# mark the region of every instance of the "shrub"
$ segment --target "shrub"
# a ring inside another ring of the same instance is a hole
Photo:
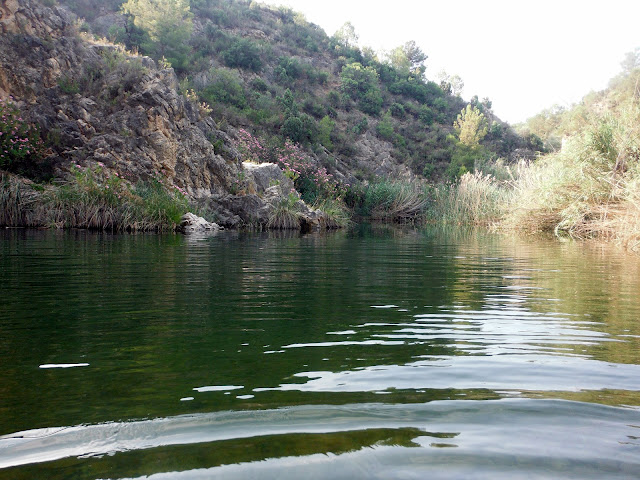
[[[279,58],[278,65],[284,72],[288,78],[293,79],[298,79],[302,75],[304,71],[303,67],[300,63],[296,58],[288,57],[283,56]]]
[[[282,168],[285,174],[294,181],[295,188],[306,202],[313,202],[320,198],[336,198],[341,196],[343,192],[339,184],[325,168],[314,163],[300,147],[288,140],[282,145],[274,145],[268,146],[245,130],[241,129],[239,133],[239,138],[237,144],[239,150],[247,159],[259,162],[268,162],[275,163]]]
[[[380,113],[383,103],[383,99],[379,90],[377,89],[372,89],[365,94],[360,100],[358,104],[361,111],[371,115],[376,116]]]
[[[389,141],[393,141],[395,137],[394,127],[391,118],[391,116],[387,113],[378,123],[376,127],[376,131],[378,136],[383,139]]]
[[[341,104],[341,98],[340,93],[334,90],[331,90],[327,95],[327,100],[330,105],[334,107],[339,107]]]
[[[247,103],[243,87],[238,76],[230,71],[222,69],[217,69],[214,73],[211,83],[204,88],[200,94],[203,99],[211,105],[217,103],[221,103],[234,106],[241,109],[246,107]]]
[[[357,124],[353,126],[352,131],[354,134],[359,135],[365,132],[368,128],[368,122],[367,118],[363,116],[363,117]]]
[[[257,78],[252,79],[249,84],[252,89],[256,91],[261,92],[263,93],[268,91],[268,86],[266,82],[260,77],[255,77]]]
[[[261,49],[258,45],[249,39],[239,38],[234,38],[231,42],[227,49],[221,52],[222,59],[227,66],[233,68],[240,68],[257,72],[262,68]]]
[[[335,127],[335,122],[328,116],[324,116],[321,120],[318,125],[318,141],[325,147],[331,151],[333,148],[333,144],[331,140],[331,135]]]
[[[377,115],[382,107],[383,99],[378,84],[378,73],[371,67],[364,67],[359,63],[352,63],[347,65],[342,69],[341,76],[341,89],[344,94],[350,98],[359,102],[360,109],[367,114]]]
[[[317,118],[322,118],[325,114],[325,110],[323,106],[314,102],[312,99],[306,99],[303,104],[303,110],[307,113]]]
[[[302,121],[300,117],[296,116],[289,116],[285,121],[282,126],[280,132],[286,137],[290,139],[294,142],[301,142],[304,138],[304,126]]]
[[[428,126],[432,125],[435,117],[433,110],[429,107],[425,105],[420,107],[418,115],[419,120],[425,125]]]
[[[20,170],[26,167],[26,163],[31,161],[40,159],[44,153],[44,147],[37,128],[27,123],[22,117],[18,109],[11,100],[0,99],[0,168],[5,168],[13,170]]]
[[[396,118],[402,119],[406,117],[406,113],[405,109],[403,105],[398,103],[394,103],[390,106],[389,110],[392,116]]]
[[[58,79],[58,86],[63,93],[70,94],[72,95],[80,92],[80,88],[77,82],[71,78],[67,76],[63,76]]]

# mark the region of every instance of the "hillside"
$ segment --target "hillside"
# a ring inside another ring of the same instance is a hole
[[[122,188],[153,181],[184,193],[184,199],[218,222],[228,226],[267,225],[277,209],[295,210],[295,217],[324,218],[287,193],[289,181],[308,205],[325,201],[346,202],[352,209],[364,206],[367,186],[389,179],[411,181],[423,178],[434,181],[455,179],[478,164],[499,156],[508,160],[532,155],[532,146],[492,113],[490,101],[473,98],[470,106],[452,92],[451,84],[437,84],[424,77],[426,56],[413,41],[397,49],[393,58],[379,60],[372,50],[358,47],[348,25],[332,37],[298,14],[286,9],[272,9],[250,1],[207,0],[105,1],[99,5],[85,0],[16,0],[5,4],[2,20],[0,96],[7,99],[24,129],[39,133],[31,152],[6,159],[0,167],[37,181],[76,178],[83,171],[100,191],[114,174],[127,183]],[[276,163],[282,171],[270,169],[264,162]]]

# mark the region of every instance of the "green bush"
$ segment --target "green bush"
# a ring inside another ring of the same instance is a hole
[[[63,93],[70,94],[75,94],[80,92],[80,88],[77,82],[73,79],[67,76],[63,76],[58,79],[58,86]]]
[[[317,136],[317,128],[316,123],[313,118],[306,114],[289,116],[282,125],[281,130],[282,135],[290,139],[295,143],[313,143]]]
[[[367,118],[363,116],[363,117],[357,124],[352,127],[352,132],[357,135],[359,135],[365,132],[368,128],[368,122]]]
[[[419,120],[425,125],[428,126],[432,125],[434,121],[435,115],[433,111],[430,107],[424,105],[420,107],[418,115]]]
[[[38,129],[24,120],[16,106],[9,100],[0,99],[0,168],[4,168],[16,171],[22,170],[26,168],[28,162],[40,159],[44,153],[43,143],[40,137]]]
[[[304,136],[303,128],[304,128],[302,120],[297,116],[291,116],[286,119],[281,128],[281,134],[290,139],[294,142],[299,143],[303,140]]]
[[[317,118],[322,118],[325,114],[325,108],[321,105],[308,98],[304,101],[303,106],[303,110],[307,113]]]
[[[379,137],[385,140],[389,141],[393,141],[395,137],[394,127],[390,116],[387,112],[383,118],[383,119],[379,121],[376,127],[376,131]]]
[[[326,148],[330,151],[333,149],[333,144],[331,140],[331,135],[335,127],[335,122],[328,116],[324,116],[321,120],[318,125],[318,141]]]
[[[380,112],[382,108],[383,99],[379,90],[377,89],[372,89],[362,96],[358,104],[361,111],[370,115],[377,116]]]
[[[260,77],[255,77],[257,78],[252,79],[249,84],[252,89],[258,92],[264,93],[268,91],[268,86],[266,82]]]
[[[403,105],[398,103],[394,103],[390,106],[389,110],[392,116],[396,118],[403,119],[405,118],[406,114],[406,113],[405,109]]]
[[[287,77],[294,80],[300,78],[304,72],[304,68],[296,58],[288,57],[279,57],[278,66],[283,70]]]
[[[364,67],[359,63],[352,63],[347,65],[342,69],[341,76],[341,89],[344,95],[354,100],[359,102],[360,109],[365,113],[375,115],[379,114],[383,101],[378,82],[378,73],[371,67]]]
[[[201,98],[206,102],[212,105],[216,103],[221,103],[233,106],[242,109],[247,106],[247,102],[243,87],[237,74],[227,70],[219,69],[214,71],[213,77],[211,83],[204,88],[200,93]]]
[[[261,57],[261,48],[254,42],[248,39],[235,37],[231,42],[227,49],[221,52],[222,59],[227,66],[233,68],[240,68],[257,72],[261,70],[263,63]]]

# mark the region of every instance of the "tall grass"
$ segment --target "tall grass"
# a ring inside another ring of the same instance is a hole
[[[267,228],[275,230],[285,230],[300,229],[301,225],[301,213],[299,204],[300,200],[297,195],[291,193],[284,197],[275,204],[273,209],[270,214],[267,224]]]
[[[47,211],[42,193],[34,188],[29,182],[17,176],[6,173],[0,174],[0,226],[42,226],[45,222]]]
[[[509,195],[509,191],[505,187],[504,182],[499,182],[491,175],[480,172],[471,173],[467,172],[456,183],[440,185],[432,187],[430,204],[426,215],[428,219],[435,222],[465,225],[486,225],[498,221],[501,217],[506,199]]]
[[[572,138],[560,152],[546,156],[539,162],[522,169],[517,179],[512,182],[513,194],[507,205],[502,225],[507,228],[528,231],[549,230],[576,238],[603,238],[616,240],[634,249],[638,247],[640,240],[640,109],[636,102],[627,105],[615,115],[609,114],[592,118],[586,130]]]
[[[36,226],[60,228],[82,228],[113,231],[150,231],[173,230],[179,224],[181,216],[188,211],[188,204],[185,196],[180,192],[165,185],[158,178],[132,185],[100,167],[82,168],[76,167],[68,180],[62,184],[42,186],[34,184],[9,174],[4,174],[0,179],[0,226]]]
[[[353,187],[347,192],[346,197],[348,206],[353,209],[356,215],[367,217],[373,220],[381,221],[409,222],[422,220],[428,201],[428,196],[423,186],[416,182],[407,182],[383,180],[378,182]]]
[[[333,199],[325,199],[314,204],[313,208],[322,211],[325,215],[326,228],[331,229],[349,227],[352,223],[351,216],[349,211],[342,201]]]

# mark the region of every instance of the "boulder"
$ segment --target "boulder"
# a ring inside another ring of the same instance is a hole
[[[246,173],[248,182],[252,180],[255,184],[257,193],[261,194],[265,193],[268,188],[275,186],[280,186],[283,192],[288,192],[294,188],[293,181],[285,175],[280,167],[273,163],[264,163],[242,162],[243,169]]]
[[[179,230],[185,233],[208,232],[216,232],[224,228],[215,223],[211,223],[203,218],[196,215],[192,213],[188,212],[181,219]]]

